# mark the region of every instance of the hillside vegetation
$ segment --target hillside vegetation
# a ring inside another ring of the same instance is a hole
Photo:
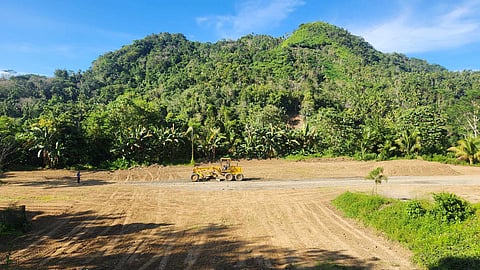
[[[137,164],[187,162],[192,159],[215,159],[222,155],[240,158],[269,158],[290,155],[304,155],[355,156],[362,159],[387,159],[393,157],[445,155],[448,148],[467,135],[477,136],[480,84],[480,73],[469,71],[453,72],[419,59],[413,59],[401,54],[385,54],[376,50],[361,38],[353,35],[343,29],[321,22],[302,24],[289,37],[279,38],[262,35],[248,35],[237,40],[223,40],[212,44],[189,41],[181,34],[161,33],[148,36],[116,51],[106,53],[94,61],[90,69],[77,72],[57,70],[52,78],[30,75],[23,75],[0,80],[0,167],[31,166],[58,167],[83,165],[125,167]]]

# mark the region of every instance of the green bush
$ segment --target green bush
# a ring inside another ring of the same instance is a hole
[[[464,200],[459,198],[455,194],[447,193],[440,193],[438,194],[434,194],[433,197],[435,201],[435,205],[432,211],[435,217],[445,222],[457,222],[465,220],[474,214],[474,211],[470,204]]]
[[[416,200],[411,200],[413,201],[409,201],[406,206],[406,211],[409,217],[415,218],[423,216],[427,213],[427,210],[424,208],[423,207],[420,202]]]
[[[134,166],[139,166],[137,165],[139,164],[134,161],[122,158],[118,158],[118,159],[108,163],[107,167],[112,170],[118,170],[116,169],[124,170],[128,169]]]
[[[450,154],[444,155],[435,154],[431,155],[426,155],[422,156],[423,161],[424,160],[442,163],[449,164],[458,165],[462,164],[464,165],[468,165],[468,162],[460,160],[449,153]]]

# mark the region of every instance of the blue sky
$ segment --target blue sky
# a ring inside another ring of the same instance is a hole
[[[324,21],[341,27],[356,35],[361,36],[381,52],[398,52],[444,66],[450,70],[480,70],[480,0],[340,0],[336,1],[326,0],[180,0],[171,1],[150,0],[1,0],[0,5],[1,30],[0,47],[0,69],[12,69],[21,73],[34,73],[52,76],[55,69],[86,70],[99,55],[115,50],[147,35],[160,32],[183,33],[190,41],[215,42],[222,39],[236,39],[247,34],[265,34],[278,37],[290,34],[302,23]]]

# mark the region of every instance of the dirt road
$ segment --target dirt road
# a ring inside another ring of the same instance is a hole
[[[63,171],[18,172],[5,174],[0,180],[5,184],[0,185],[0,206],[14,203],[26,205],[32,220],[32,227],[29,233],[17,239],[3,239],[0,243],[0,265],[5,264],[7,255],[12,260],[7,263],[14,269],[270,269],[309,268],[320,263],[374,269],[413,269],[408,251],[384,239],[381,235],[345,218],[331,206],[330,201],[345,190],[370,192],[374,184],[362,179],[373,167],[383,166],[390,180],[379,187],[379,193],[398,198],[425,197],[432,192],[449,191],[475,202],[480,201],[480,168],[459,167],[421,161],[359,162],[344,160],[320,160],[309,162],[290,162],[279,160],[265,161],[241,161],[248,181],[238,182],[219,182],[213,181],[194,183],[187,181],[192,168],[186,166],[137,168],[125,171],[107,172],[82,172],[82,183],[77,185],[74,172]]]

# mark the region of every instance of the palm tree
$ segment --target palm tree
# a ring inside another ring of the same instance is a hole
[[[420,133],[418,130],[410,131],[406,129],[404,129],[404,130],[400,132],[400,136],[399,138],[395,140],[395,142],[399,147],[398,149],[406,155],[404,156],[410,157],[413,153],[417,153],[421,148],[420,137]]]
[[[475,161],[479,159],[480,155],[480,137],[469,136],[464,139],[460,140],[457,142],[458,146],[455,146],[448,148],[448,151],[454,152],[456,156],[459,160],[468,160],[469,164],[472,165]]]
[[[194,157],[194,130],[193,126],[189,126],[187,130],[184,132],[184,136],[188,136],[186,135],[190,134],[191,150],[191,156],[190,165],[194,165],[195,164]]]
[[[368,180],[373,180],[375,184],[374,191],[376,195],[377,193],[377,185],[382,183],[382,181],[388,181],[388,177],[382,173],[384,171],[383,167],[378,167],[373,170],[369,172],[369,174],[364,178]]]

